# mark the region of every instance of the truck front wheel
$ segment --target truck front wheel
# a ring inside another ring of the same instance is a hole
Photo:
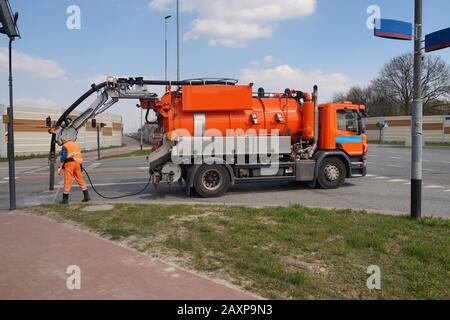
[[[320,165],[317,180],[320,186],[324,189],[334,189],[338,188],[344,184],[347,174],[346,167],[342,160],[336,157],[330,157],[323,160]]]
[[[220,165],[202,165],[196,173],[194,179],[194,187],[196,192],[202,197],[207,198],[214,197],[218,197],[224,194],[228,189],[230,185],[230,179],[228,171],[224,166]]]

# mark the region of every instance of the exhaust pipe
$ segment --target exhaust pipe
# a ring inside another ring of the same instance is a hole
[[[314,140],[316,144],[318,144],[319,136],[319,120],[318,101],[318,86],[316,85],[314,85],[313,89],[313,93],[312,97],[314,104],[314,108],[315,112],[314,117]]]

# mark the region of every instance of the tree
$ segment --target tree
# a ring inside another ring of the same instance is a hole
[[[413,100],[413,54],[404,54],[390,60],[382,69],[378,77],[371,81],[370,85],[364,88],[358,87],[353,87],[347,93],[335,95],[336,100],[349,100],[359,104],[365,104],[373,115],[411,115],[411,108]],[[425,112],[429,109],[436,105],[436,101],[443,101],[450,96],[450,66],[438,56],[425,56],[423,62],[423,68],[422,81],[424,108]]]

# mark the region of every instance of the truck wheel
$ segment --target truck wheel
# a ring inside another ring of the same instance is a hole
[[[214,197],[218,197],[222,195],[226,192],[230,185],[230,179],[228,171],[224,166],[220,165],[203,165],[196,173],[194,180],[194,187],[196,192],[202,197],[207,198]]]
[[[342,186],[345,181],[347,174],[347,170],[345,165],[342,160],[336,157],[331,157],[323,160],[320,165],[318,176],[317,180],[318,180],[320,186],[324,189],[334,189]]]

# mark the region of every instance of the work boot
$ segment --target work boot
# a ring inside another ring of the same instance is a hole
[[[69,204],[69,194],[63,193],[63,198],[61,202],[59,203],[62,204]]]
[[[89,202],[91,199],[89,195],[89,194],[88,190],[84,190],[83,193],[84,197],[82,201],[83,202]]]

